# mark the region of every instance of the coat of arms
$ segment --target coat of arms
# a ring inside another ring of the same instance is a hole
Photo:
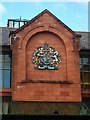
[[[58,65],[59,65],[61,61],[60,54],[58,53],[59,52],[54,49],[56,48],[51,47],[50,48],[48,43],[44,43],[44,45],[42,46],[37,47],[34,51],[33,54],[32,61],[34,65],[35,63],[35,68],[38,69],[48,69],[53,70],[58,69]]]

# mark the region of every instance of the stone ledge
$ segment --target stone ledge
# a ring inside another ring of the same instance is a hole
[[[50,81],[52,80],[24,80],[20,83],[48,83],[52,84],[50,83],[63,84],[72,84],[74,82],[67,80],[61,80],[63,81],[59,80],[58,81],[54,80]]]

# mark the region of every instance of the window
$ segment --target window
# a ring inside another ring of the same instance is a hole
[[[88,55],[81,55],[80,58],[80,67],[81,79],[82,85],[82,89],[90,89],[90,56]]]
[[[9,52],[5,52],[1,54],[0,55],[0,88],[10,88],[11,87],[10,82],[11,75],[10,77],[11,69],[11,56]]]

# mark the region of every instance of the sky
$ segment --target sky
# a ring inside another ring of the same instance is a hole
[[[73,1],[69,2],[64,2],[66,1],[62,0],[62,2],[58,2],[58,0],[56,0],[57,2],[53,1],[55,2],[42,2],[42,0],[36,0],[33,2],[29,1],[27,2],[18,0],[18,2],[12,1],[14,2],[9,2],[8,0],[4,0],[4,3],[3,0],[0,0],[1,1],[0,4],[0,26],[5,26],[3,27],[7,26],[7,19],[19,19],[21,15],[22,20],[23,19],[27,19],[29,20],[31,19],[37,15],[44,10],[47,9],[63,22],[65,24],[73,30],[76,31],[88,31],[88,2],[80,2],[82,1],[75,2],[77,1],[71,2]]]

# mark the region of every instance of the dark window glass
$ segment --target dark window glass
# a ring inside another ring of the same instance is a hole
[[[6,88],[10,88],[10,70],[6,70],[4,71],[5,73],[5,79],[4,77],[5,81],[4,86]]]
[[[2,55],[0,55],[0,61],[2,61]]]
[[[82,62],[82,58],[80,58],[80,65]]]
[[[0,62],[0,69],[2,69],[2,62]]]
[[[2,88],[2,70],[0,70],[0,88]]]
[[[84,84],[85,83],[89,83],[89,76],[90,78],[89,72],[82,72],[82,76]]]
[[[4,58],[6,62],[10,62],[11,61],[10,56],[11,55],[4,55],[5,58]]]
[[[10,69],[10,62],[4,64],[5,66],[4,65],[5,69]]]
[[[88,64],[88,58],[83,58],[83,64]]]
[[[88,55],[84,55],[80,56],[80,69],[81,79],[82,85],[82,89],[89,89],[90,87],[88,87],[90,83],[90,56]]]
[[[88,63],[90,66],[90,56],[88,59]]]
[[[87,71],[88,73],[89,69],[89,65],[83,64],[82,66],[82,70],[85,71]]]
[[[10,88],[10,80],[11,76],[10,78],[11,68],[11,58],[9,53],[4,53],[1,55],[0,53],[0,88]]]

